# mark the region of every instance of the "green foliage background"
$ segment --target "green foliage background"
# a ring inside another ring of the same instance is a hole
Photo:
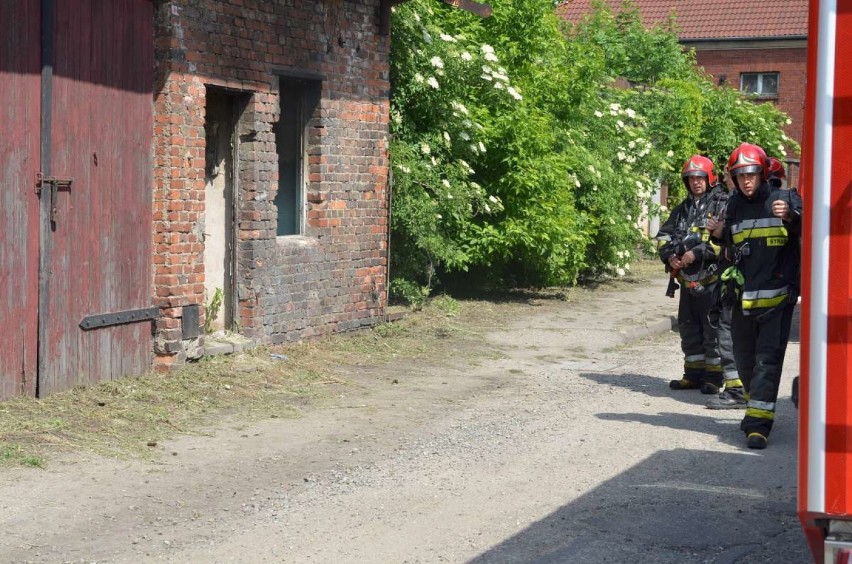
[[[576,27],[557,18],[552,0],[492,0],[493,14],[487,20],[432,0],[412,0],[394,8],[392,28],[391,115],[393,181],[391,259],[391,295],[414,303],[423,299],[439,281],[463,273],[476,284],[571,285],[582,275],[621,275],[648,241],[639,224],[643,214],[659,212],[651,197],[660,181],[671,185],[672,200],[684,196],[679,167],[692,153],[706,154],[720,167],[739,142],[757,143],[776,156],[786,147],[799,150],[781,131],[788,118],[770,104],[755,104],[731,88],[718,88],[696,67],[693,53],[684,52],[677,40],[674,22],[650,30],[643,27],[636,7],[628,1],[616,16],[601,5]]]

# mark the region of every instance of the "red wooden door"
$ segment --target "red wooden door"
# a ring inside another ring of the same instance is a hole
[[[0,320],[5,331],[0,341],[0,400],[22,394],[43,396],[53,391],[148,371],[152,356],[151,299],[153,15],[152,0],[0,0]],[[71,180],[70,184],[48,181],[36,184],[37,173],[46,180]]]
[[[151,308],[152,161],[153,103],[153,6],[151,0],[55,0],[52,78],[42,86],[50,90],[49,141],[49,158],[42,163],[54,178],[74,179],[69,188],[58,187],[53,205],[42,204],[42,255],[39,360],[39,395],[79,385],[145,372],[150,368],[152,353],[152,327],[140,310]]]
[[[40,61],[40,13],[38,1],[0,0],[0,322],[3,328],[3,336],[0,340],[0,400],[23,394],[35,393],[37,363],[38,233],[38,201],[35,191],[35,172],[39,169]]]

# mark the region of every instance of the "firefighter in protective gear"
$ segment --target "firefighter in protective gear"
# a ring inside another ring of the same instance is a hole
[[[718,282],[717,261],[720,247],[712,242],[706,225],[707,219],[719,216],[720,194],[724,190],[719,185],[712,161],[702,155],[693,155],[684,164],[681,175],[688,192],[687,196],[672,212],[657,235],[659,257],[680,284],[680,295],[678,311],[678,323],[684,360],[683,378],[670,381],[670,388],[676,390],[699,389],[706,394],[718,394],[722,383],[722,375],[717,332],[708,319],[708,313],[715,303],[715,286]]]
[[[779,159],[775,157],[769,157],[769,167],[768,180],[771,187],[776,188],[786,188],[786,173],[783,165]]]
[[[726,285],[731,285],[731,277],[736,278],[736,270],[727,270],[732,264],[727,254],[723,252],[719,258],[720,283],[717,287],[716,304],[711,312],[717,330],[722,368],[724,389],[718,396],[711,397],[706,403],[706,407],[710,409],[745,409],[747,404],[745,388],[737,370],[733,349],[733,342],[731,332],[731,320],[733,305],[730,300],[722,300],[721,291]],[[728,199],[736,191],[736,187],[726,165],[724,176],[725,193],[721,212],[719,217],[710,218],[707,222],[707,226],[711,231],[715,241],[721,245],[724,223],[724,211],[727,207]]]
[[[773,424],[777,397],[793,313],[799,293],[799,239],[801,228],[802,201],[796,192],[770,186],[770,162],[763,149],[755,145],[744,143],[734,150],[727,163],[738,191],[731,197],[726,211],[723,240],[733,258],[737,298],[733,305],[732,318],[732,334],[737,367],[748,394],[748,401],[741,428],[746,435],[748,448],[765,448]]]

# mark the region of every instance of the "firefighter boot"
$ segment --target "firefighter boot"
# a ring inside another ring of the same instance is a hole
[[[756,432],[752,432],[747,435],[747,447],[751,449],[765,449],[767,445],[768,440],[763,434]]]
[[[684,377],[678,380],[670,380],[669,385],[670,389],[675,390],[683,390],[698,389],[700,386],[700,382],[696,380],[691,380]]]
[[[715,395],[720,393],[720,386],[714,382],[706,381],[702,381],[700,386],[700,390],[702,394],[709,395]]]
[[[717,396],[709,399],[705,404],[708,409],[718,410],[725,409],[745,409],[747,406],[747,401],[743,387],[732,387],[726,389]]]

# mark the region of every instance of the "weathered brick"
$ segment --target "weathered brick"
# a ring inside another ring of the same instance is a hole
[[[155,45],[159,91],[155,92],[154,153],[158,167],[154,175],[155,304],[165,308],[204,303],[204,250],[198,226],[205,220],[206,134],[204,130],[208,87],[217,86],[244,93],[245,106],[236,129],[241,140],[236,162],[240,183],[237,242],[237,320],[247,336],[266,342],[284,342],[355,328],[383,318],[387,256],[387,159],[389,38],[379,34],[377,18],[379,0],[353,4],[328,0],[308,3],[256,2],[249,0],[166,0],[158,4]],[[308,174],[305,234],[298,237],[276,237],[277,212],[273,202],[277,191],[278,167],[273,125],[279,118],[278,69],[288,69],[324,77],[323,96],[307,130]],[[167,365],[196,352],[199,343],[182,343],[176,315],[166,324],[159,324],[155,347],[158,365]],[[344,312],[355,303],[358,319]]]

